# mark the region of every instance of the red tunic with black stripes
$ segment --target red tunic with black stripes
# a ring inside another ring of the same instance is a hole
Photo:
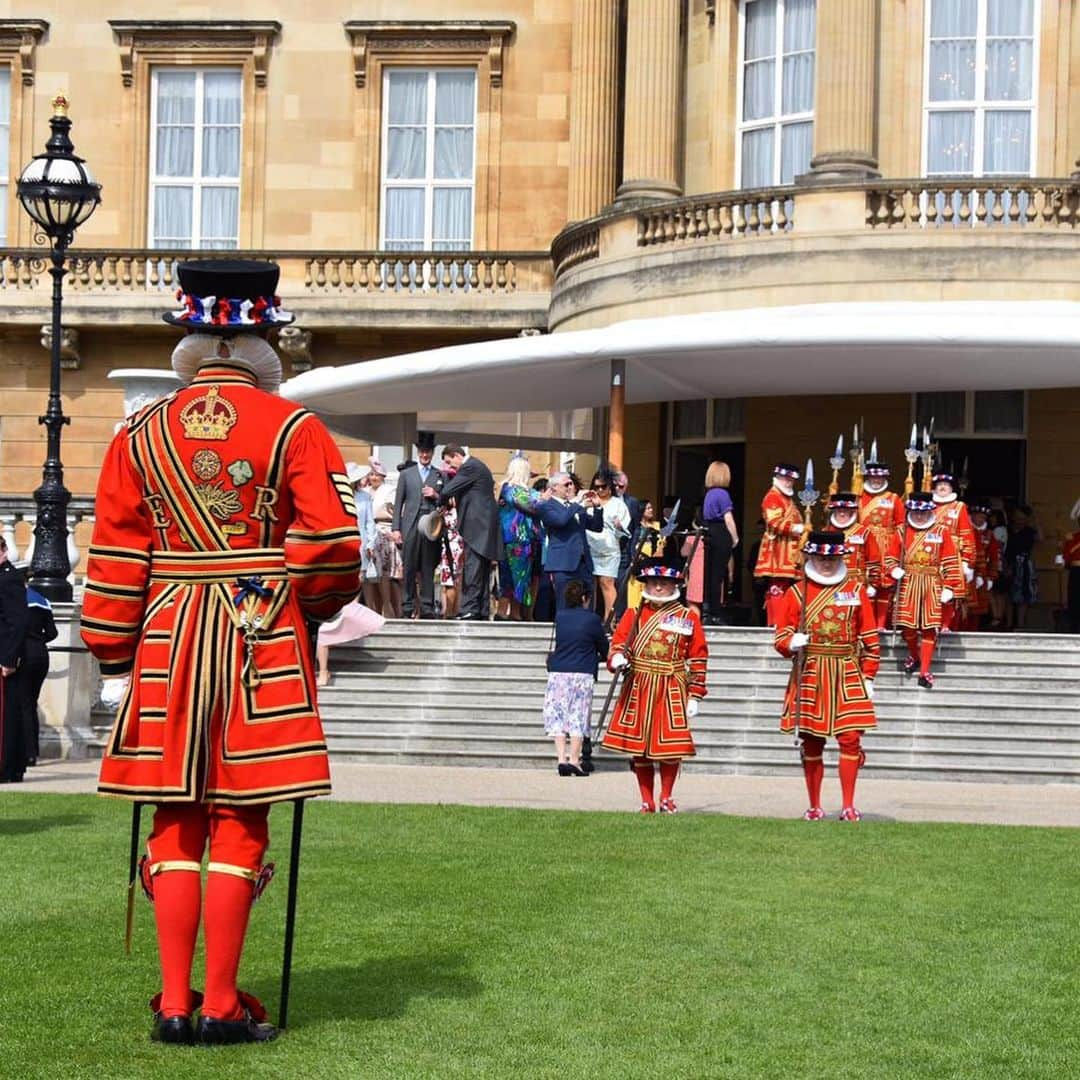
[[[617,655],[626,655],[630,666],[602,744],[605,748],[658,760],[682,758],[696,754],[686,712],[688,698],[705,698],[708,647],[698,613],[676,600],[659,606],[645,603],[639,613],[630,608],[624,613],[612,637],[608,663]]]
[[[941,593],[944,588],[950,589],[955,596],[963,597],[965,583],[956,547],[948,527],[942,521],[920,530],[907,525],[902,536],[901,554],[904,577],[900,580],[896,600],[895,624],[899,627],[913,629],[939,629],[942,621]]]
[[[792,636],[801,629],[809,638],[797,684],[795,668],[789,680],[780,727],[784,731],[800,730],[826,738],[854,730],[867,730],[877,726],[873,705],[864,681],[876,677],[880,663],[879,642],[875,616],[864,585],[847,578],[838,584],[824,586],[805,579],[788,590],[774,637],[775,649],[786,658],[795,656],[790,646]]]
[[[130,673],[130,682],[105,749],[98,791],[139,801],[250,804],[326,794],[330,788],[326,745],[318,713],[306,620],[327,620],[359,592],[359,543],[352,490],[339,451],[320,420],[295,404],[260,390],[248,370],[217,361],[203,367],[190,385],[132,415],[110,445],[99,480],[82,618],[82,636],[107,677]]]
[[[764,497],[761,506],[761,515],[766,525],[753,575],[760,578],[796,578],[799,573],[797,566],[802,519],[794,498],[783,493],[773,484]]]

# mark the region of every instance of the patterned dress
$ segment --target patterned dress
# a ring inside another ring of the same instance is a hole
[[[536,553],[541,542],[539,524],[523,507],[530,506],[535,496],[530,490],[519,485],[503,484],[499,499],[499,513],[506,557],[500,562],[500,593],[527,607],[535,599],[531,590]]]
[[[613,635],[609,661],[619,654],[629,658],[629,670],[602,743],[605,748],[652,759],[679,759],[696,754],[685,708],[689,697],[705,698],[708,648],[699,616],[677,599],[662,605],[645,604],[639,612],[627,609]]]
[[[835,736],[848,731],[869,730],[877,725],[872,703],[864,681],[876,677],[880,660],[876,621],[864,585],[846,578],[840,584],[823,586],[807,579],[790,589],[785,596],[781,619],[775,630],[775,647],[783,656],[791,658],[790,638],[801,629],[809,638],[798,682],[794,669],[786,693],[780,729],[789,733],[796,728],[796,693],[798,697],[798,729],[822,737]]]

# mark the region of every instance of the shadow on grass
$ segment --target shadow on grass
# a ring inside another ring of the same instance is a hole
[[[45,817],[35,818],[0,819],[0,835],[10,836],[50,831],[55,828],[85,825],[91,821],[91,816],[84,814],[62,814]]]
[[[290,995],[291,1011],[295,1010],[296,1021],[290,1026],[306,1026],[322,1020],[356,1019],[361,1020],[395,1019],[404,1016],[413,998],[462,998],[475,996],[482,992],[484,985],[467,970],[465,957],[460,954],[400,955],[380,958],[355,966],[335,966],[306,971],[293,971]]]

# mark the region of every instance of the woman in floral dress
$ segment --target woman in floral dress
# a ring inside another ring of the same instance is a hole
[[[521,621],[535,600],[536,593],[534,576],[535,554],[541,542],[540,526],[526,508],[536,497],[529,487],[531,475],[528,458],[517,452],[511,459],[498,495],[500,520],[506,554],[499,564],[499,596],[496,619]]]

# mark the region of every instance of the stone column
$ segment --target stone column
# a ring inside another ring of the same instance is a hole
[[[594,216],[614,199],[615,189],[617,64],[618,26],[618,0],[576,0],[574,7],[570,126],[570,165],[568,211],[568,221],[580,221]]]
[[[673,198],[682,193],[678,178],[680,79],[680,17],[682,5],[674,0],[627,0],[626,68],[623,155],[623,180],[615,201]]]
[[[873,178],[880,176],[876,152],[875,116],[877,97],[878,0],[830,0],[817,4],[817,32],[814,154],[810,173],[802,179],[809,183]]]

